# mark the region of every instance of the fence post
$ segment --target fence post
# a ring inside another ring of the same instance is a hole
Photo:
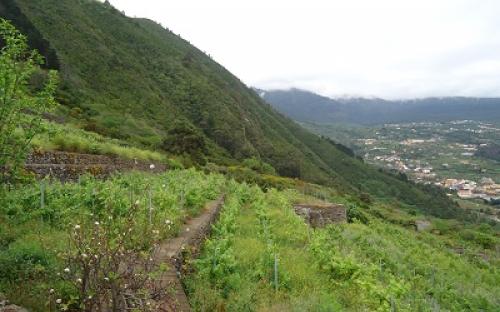
[[[151,226],[152,222],[152,209],[153,211],[152,202],[152,194],[151,185],[148,189],[149,201],[149,223]]]
[[[40,183],[40,203],[41,209],[44,209],[45,207],[45,184],[43,179]]]
[[[43,179],[40,183],[40,205],[42,211],[45,207],[45,182]],[[41,216],[41,220],[42,222],[44,221],[43,214],[43,210]]]
[[[278,273],[278,260],[276,252],[274,255],[274,275],[275,291],[278,291],[279,286]]]
[[[391,307],[391,312],[397,312],[396,304],[393,298],[391,297],[390,301]]]
[[[311,240],[311,224],[310,209],[307,209],[307,227],[308,241],[310,244]]]
[[[181,210],[183,210],[185,205],[185,197],[184,190],[182,190],[180,196],[181,194],[181,198],[180,202],[181,200],[180,206]]]

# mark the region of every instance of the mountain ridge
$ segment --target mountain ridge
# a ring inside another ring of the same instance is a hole
[[[404,122],[438,121],[446,121],[468,119],[490,121],[500,121],[500,98],[484,98],[455,96],[445,97],[432,97],[416,99],[398,100],[387,100],[379,98],[332,98],[316,94],[310,91],[293,88],[286,90],[259,90],[265,93],[263,98],[281,112],[298,121],[305,122],[316,122],[323,123],[336,122],[367,125]]]

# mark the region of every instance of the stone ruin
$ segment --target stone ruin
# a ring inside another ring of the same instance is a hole
[[[305,219],[308,224],[314,228],[323,227],[329,224],[336,223],[342,223],[347,222],[347,216],[346,209],[343,205],[337,204],[295,204],[294,209],[297,214]]]

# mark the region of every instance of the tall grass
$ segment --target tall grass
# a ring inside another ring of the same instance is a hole
[[[33,145],[37,148],[45,150],[58,150],[62,151],[83,153],[107,155],[112,155],[130,159],[148,160],[162,162],[168,161],[166,155],[155,151],[131,146],[119,140],[107,138],[95,133],[85,131],[70,125],[62,125],[51,123],[46,123],[47,132],[33,140]]]

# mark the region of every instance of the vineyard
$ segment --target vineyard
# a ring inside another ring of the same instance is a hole
[[[117,175],[105,181],[83,176],[78,182],[64,184],[42,180],[17,189],[5,190],[1,199],[0,264],[0,292],[35,311],[75,310],[111,298],[113,288],[118,293],[145,293],[147,280],[163,269],[143,267],[123,275],[119,267],[125,265],[132,267],[147,262],[157,244],[178,235],[181,224],[201,213],[203,206],[223,193],[227,195],[221,214],[199,257],[188,258],[189,273],[183,280],[191,306],[197,311],[327,311],[335,310],[369,311],[429,311],[448,310],[495,311],[499,305],[498,297],[500,281],[498,254],[493,248],[499,244],[492,227],[468,228],[433,218],[433,223],[442,233],[418,232],[395,222],[394,211],[377,203],[365,207],[347,197],[329,198],[348,205],[349,222],[313,229],[293,209],[293,203],[322,201],[294,190],[278,191],[236,182],[218,174],[208,174],[192,169],[171,171],[158,175],[137,172]],[[465,246],[460,253],[456,253],[455,246]],[[87,261],[92,256],[100,261]]]
[[[184,221],[200,214],[205,203],[218,197],[223,191],[225,180],[221,175],[206,175],[194,170],[183,170],[157,175],[138,173],[118,175],[104,181],[89,177],[82,177],[79,182],[62,184],[43,180],[14,190],[2,190],[0,220],[0,291],[20,304],[35,311],[83,308],[89,308],[106,298],[129,292],[137,293],[144,291],[147,280],[155,271],[147,266],[147,261],[151,258],[155,246],[160,242],[177,235]],[[138,264],[145,264],[136,270],[124,272],[121,267],[132,267]],[[113,290],[118,294],[109,294]]]
[[[292,203],[303,200],[303,196],[293,191],[280,192],[272,190],[265,193],[255,187],[238,185],[231,193],[212,238],[206,242],[202,256],[193,263],[196,272],[186,280],[192,305],[198,311],[336,311],[340,310],[357,311],[464,311],[495,311],[500,303],[498,299],[500,276],[498,270],[498,254],[494,252],[482,257],[476,255],[460,256],[453,252],[449,246],[460,242],[449,236],[445,238],[429,233],[420,233],[371,217],[364,223],[357,220],[348,224],[332,225],[322,229],[311,230],[294,212]],[[471,243],[470,250],[478,248]]]

